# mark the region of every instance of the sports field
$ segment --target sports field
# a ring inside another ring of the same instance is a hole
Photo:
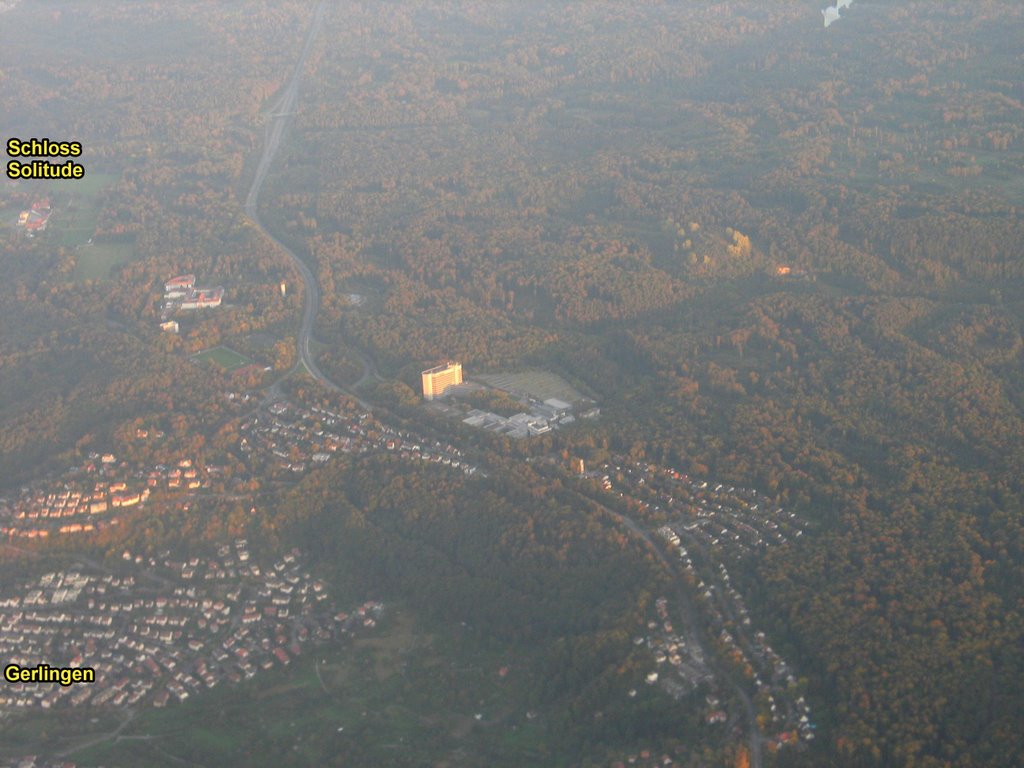
[[[537,370],[513,373],[480,374],[472,375],[472,379],[482,382],[494,388],[518,395],[526,394],[539,400],[556,398],[572,404],[583,397],[576,389],[558,375],[550,372]]]
[[[253,363],[251,359],[229,348],[222,346],[218,346],[195,354],[191,358],[201,364],[212,364],[224,370],[230,372]]]

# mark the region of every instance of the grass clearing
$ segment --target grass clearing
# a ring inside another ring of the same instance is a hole
[[[385,745],[421,735],[418,715],[393,702],[393,687],[401,680],[394,669],[389,677],[392,686],[380,686],[373,671],[375,652],[359,638],[354,643],[311,649],[309,654],[294,661],[287,669],[277,668],[239,686],[227,686],[203,692],[182,705],[172,703],[166,710],[144,710],[124,735],[137,737],[99,744],[77,752],[74,757],[87,763],[173,765],[182,760],[213,764],[229,764],[242,760],[253,766],[313,765],[325,755],[351,747],[354,738],[359,749],[366,747],[388,749]],[[412,622],[404,617],[397,621],[398,638],[381,643],[386,647],[413,641]],[[317,666],[327,683],[327,691],[320,682]]]
[[[218,346],[192,355],[191,359],[201,364],[214,365],[228,372],[233,371],[253,363],[251,359],[234,350],[224,346]]]
[[[55,180],[44,183],[25,182],[17,187],[22,197],[21,203],[16,205],[6,198],[0,204],[0,225],[16,225],[19,213],[28,207],[23,194],[28,193],[31,200],[49,198],[52,210],[45,232],[40,236],[56,246],[76,249],[76,265],[73,278],[80,280],[95,279],[108,279],[113,268],[134,258],[134,247],[129,243],[105,243],[89,244],[95,235],[97,221],[103,207],[103,193],[118,181],[119,174],[90,171],[80,180]]]
[[[543,706],[539,715],[527,716],[538,681],[525,656],[510,652],[503,644],[485,640],[465,626],[442,624],[424,627],[401,602],[389,606],[376,627],[335,643],[307,648],[286,667],[277,665],[249,680],[196,691],[182,704],[172,699],[166,708],[140,707],[27,712],[14,715],[10,744],[0,744],[0,757],[67,750],[67,758],[80,765],[124,765],[176,768],[183,765],[245,765],[254,768],[299,768],[318,764],[404,767],[486,765],[501,768],[561,766],[569,763],[553,753],[552,731],[544,724],[550,712]]]
[[[75,269],[73,275],[77,280],[105,280],[110,278],[114,268],[131,261],[134,256],[134,246],[130,243],[100,243],[87,246],[82,246],[78,248]]]
[[[83,179],[59,181],[52,184],[50,196],[54,207],[54,211],[48,226],[59,245],[71,247],[86,244],[94,235],[97,219],[101,211],[101,194],[118,180],[118,175],[91,172],[87,172]]]
[[[429,637],[423,636],[417,637],[414,631],[414,623],[409,615],[399,614],[392,622],[388,632],[357,639],[352,645],[358,651],[369,651],[372,657],[375,676],[379,680],[384,680],[400,666],[402,653],[418,647],[422,643],[429,643]]]
[[[327,754],[333,756],[330,764],[415,766],[486,764],[474,758],[499,752],[506,757],[489,765],[546,765],[540,757],[550,735],[540,722],[526,726],[524,698],[535,683],[515,661],[507,681],[496,674],[501,665],[511,663],[504,651],[486,648],[464,629],[426,633],[405,610],[396,607],[376,630],[347,642],[310,649],[286,668],[277,667],[237,686],[222,686],[196,694],[183,704],[172,703],[165,709],[143,709],[117,739],[86,747],[68,756],[80,764],[161,766],[243,764],[257,768],[322,765]]]
[[[102,210],[103,193],[118,181],[119,175],[88,171],[82,179],[53,182],[50,196],[54,210],[47,227],[48,235],[57,245],[76,249],[76,263],[73,275],[76,280],[108,280],[115,268],[132,260],[135,255],[134,245],[129,242],[90,242],[94,237],[97,220]]]
[[[0,225],[5,229],[10,228],[12,229],[16,227],[19,214],[22,209],[21,207],[0,202]]]

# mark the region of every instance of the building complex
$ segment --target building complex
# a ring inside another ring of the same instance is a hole
[[[51,208],[48,198],[42,198],[32,204],[31,208],[20,213],[18,221],[18,226],[24,227],[29,236],[45,230],[51,214]]]
[[[191,274],[174,277],[167,281],[164,286],[164,300],[160,319],[162,329],[177,332],[177,326],[168,324],[170,317],[179,310],[192,310],[217,307],[222,303],[224,292],[224,287],[205,288],[195,286],[196,276]]]

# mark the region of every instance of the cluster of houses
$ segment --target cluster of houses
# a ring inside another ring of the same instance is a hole
[[[715,676],[706,661],[703,650],[695,637],[685,635],[676,631],[669,615],[667,598],[661,597],[656,600],[657,620],[650,620],[647,625],[647,634],[634,637],[635,646],[645,646],[653,656],[657,668],[646,675],[646,682],[650,685],[658,684],[677,700],[690,692],[703,682],[713,682]],[[634,689],[629,692],[630,697],[636,697]]]
[[[212,482],[224,474],[221,465],[204,465],[189,457],[168,464],[140,465],[118,459],[114,454],[91,453],[82,465],[72,466],[58,476],[21,488],[18,496],[0,498],[0,535],[10,540],[42,539],[61,534],[90,533],[121,523],[116,513],[146,504],[153,493],[194,495],[210,492]],[[452,445],[384,425],[367,413],[342,414],[318,407],[306,408],[283,399],[241,420],[238,450],[250,473],[268,477],[300,475],[329,461],[337,453],[387,452],[406,460],[442,464],[472,476],[479,468],[467,460],[463,452]]]
[[[125,552],[118,573],[84,569],[57,571],[0,596],[0,655],[12,663],[95,668],[97,683],[67,687],[37,684],[9,685],[0,690],[0,708],[165,705],[225,682],[238,682],[275,666],[286,666],[308,646],[376,625],[384,606],[367,602],[346,613],[330,608],[324,585],[304,570],[296,550],[266,568],[256,564],[244,539],[220,547],[215,556],[174,559],[167,553],[155,558]],[[795,514],[769,504],[757,491],[693,479],[675,469],[618,458],[590,473],[608,491],[630,499],[650,514],[668,521],[658,531],[679,558],[681,569],[697,592],[721,657],[731,661],[752,683],[761,721],[772,723],[771,747],[813,740],[814,725],[792,669],[751,626],[749,612],[731,580],[727,565],[803,535],[807,524]],[[383,424],[368,413],[341,413],[281,400],[240,420],[238,450],[251,473],[295,475],[330,461],[337,454],[389,453],[405,460],[439,463],[470,475],[479,471],[457,447]],[[15,500],[0,499],[0,535],[29,538],[91,530],[117,522],[116,510],[144,504],[154,491],[191,493],[208,489],[218,467],[201,467],[191,458],[147,468],[95,453],[57,479],[22,489]],[[692,628],[675,629],[665,597],[655,601],[656,616],[633,642],[651,654],[655,664],[645,679],[678,699],[716,677]],[[504,420],[504,433],[540,434],[541,423],[570,423],[572,407],[560,401],[544,401],[542,413]],[[626,765],[673,765],[668,755],[652,758],[639,753],[626,760]],[[729,717],[712,695],[705,718],[708,723],[725,722]],[[465,422],[487,428],[491,414],[471,411]],[[191,291],[195,278],[183,275],[184,287]]]
[[[808,524],[795,513],[771,506],[755,489],[739,488],[691,478],[686,474],[672,468],[662,468],[646,462],[627,463],[621,460],[615,463],[605,463],[596,474],[606,490],[629,494],[644,508],[679,520],[679,526],[693,539],[725,556],[742,557],[801,536]]]
[[[208,488],[210,471],[217,468],[200,469],[190,458],[181,459],[176,465],[157,465],[147,470],[119,460],[112,454],[90,453],[85,463],[71,468],[55,481],[46,481],[20,489],[20,496],[13,499],[0,498],[0,537],[29,539],[44,538],[57,534],[92,532],[108,525],[118,525],[117,511],[145,504],[154,490],[198,490]]]
[[[326,463],[338,452],[360,454],[372,452],[387,451],[407,460],[440,463],[470,474],[476,473],[479,468],[467,462],[463,452],[449,444],[427,440],[423,437],[382,424],[367,413],[344,415],[319,407],[308,408],[283,400],[251,416],[240,425],[239,449],[248,460],[252,469],[265,472],[274,470],[300,474],[312,467]]]
[[[56,571],[0,594],[0,655],[8,662],[30,667],[44,662],[53,667],[91,667],[97,676],[95,683],[67,686],[37,683],[5,684],[0,691],[0,709],[148,705],[162,707],[223,683],[236,683],[277,666],[285,666],[312,645],[374,627],[384,608],[379,602],[367,602],[343,613],[330,605],[324,584],[305,570],[295,549],[267,567],[256,564],[244,539],[219,547],[216,556],[175,560],[167,552],[155,559],[126,552],[117,574],[84,569]]]
[[[676,554],[687,579],[695,589],[714,636],[717,652],[752,682],[759,712],[775,733],[769,742],[778,747],[814,739],[814,725],[792,669],[767,643],[763,632],[754,632],[745,602],[731,580],[726,560],[737,561],[802,534],[808,524],[794,513],[767,504],[755,489],[739,488],[689,478],[685,473],[644,462],[603,464],[602,487],[629,496],[648,511],[666,514],[673,520],[657,530]],[[665,644],[674,638],[646,638],[659,664],[667,661],[678,668],[683,667],[681,653],[671,657]],[[708,714],[708,723],[723,722],[726,713],[713,707]],[[665,604],[658,600],[659,617],[666,622]],[[693,673],[689,670],[679,676],[689,682]],[[677,689],[666,686],[670,693],[678,693]]]
[[[50,203],[48,198],[42,198],[32,204],[28,210],[23,211],[19,214],[18,225],[22,227],[26,230],[27,236],[32,237],[35,233],[44,231],[46,227],[52,211],[51,210]]]

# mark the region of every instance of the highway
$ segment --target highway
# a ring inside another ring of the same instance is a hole
[[[267,238],[288,254],[299,273],[304,285],[304,303],[301,324],[296,339],[296,362],[290,373],[302,366],[306,368],[310,375],[328,389],[343,392],[357,401],[363,409],[371,410],[370,404],[360,398],[349,388],[342,387],[329,379],[319,368],[311,352],[310,345],[320,300],[320,291],[316,278],[303,260],[269,231],[260,218],[258,208],[259,196],[295,110],[302,73],[313,43],[322,28],[327,4],[321,1],[317,7],[300,56],[286,87],[269,111],[269,117],[265,133],[263,150],[244,207],[245,212]],[[373,368],[363,355],[355,351],[364,369],[358,383],[362,384],[376,377]]]

